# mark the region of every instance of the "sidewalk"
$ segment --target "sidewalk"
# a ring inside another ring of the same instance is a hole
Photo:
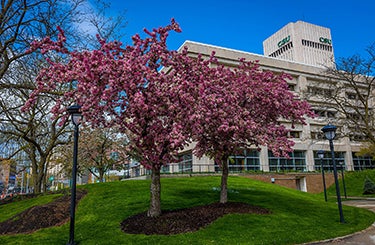
[[[315,244],[319,244],[319,245],[323,244],[348,245],[375,245],[375,224],[374,222],[371,226],[364,230],[359,232],[342,237],[340,237],[323,241],[313,243],[309,243],[312,245]],[[361,208],[365,208],[375,212],[375,199],[373,198],[368,198],[370,199],[353,200],[349,200],[341,202],[345,205],[359,207]]]

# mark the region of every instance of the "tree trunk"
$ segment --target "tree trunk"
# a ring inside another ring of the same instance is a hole
[[[222,162],[222,172],[221,185],[220,202],[221,203],[227,203],[228,198],[227,197],[227,188],[228,172],[228,161],[227,157],[223,157]]]
[[[43,184],[44,176],[44,172],[41,172],[40,168],[39,166],[39,171],[37,175],[38,175],[38,193],[42,193],[43,191]]]
[[[45,174],[42,179],[42,186],[43,188],[42,187],[42,192],[46,193],[47,191],[47,175]]]
[[[40,187],[40,192],[44,192],[44,194],[47,190],[47,170],[48,168],[47,161],[46,157],[41,157],[38,163],[39,168],[38,166],[39,171],[38,176],[39,174],[39,179],[38,179],[40,183],[39,185]]]
[[[35,193],[41,193],[42,189],[42,183],[40,173],[33,173],[33,188],[34,186],[33,191]]]
[[[104,182],[104,178],[105,172],[99,170],[99,182],[102,183]]]
[[[147,214],[150,217],[156,217],[160,216],[161,212],[161,193],[160,172],[160,167],[158,166],[153,166],[151,174],[150,198],[150,207]]]
[[[32,172],[31,172],[33,188],[33,193],[41,193],[41,183],[42,185],[41,179],[40,181],[41,175],[40,170],[38,165],[34,160],[32,163]]]

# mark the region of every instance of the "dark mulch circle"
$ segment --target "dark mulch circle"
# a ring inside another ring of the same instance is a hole
[[[61,225],[68,221],[70,216],[70,195],[65,195],[58,198],[52,202],[44,205],[36,206],[30,208],[22,212],[3,222],[0,222],[0,234],[9,234],[30,233],[40,229],[55,226]],[[76,193],[76,205],[82,197],[87,194],[87,190],[78,189]]]
[[[146,212],[135,215],[128,218],[121,223],[121,228],[124,233],[154,235],[152,234],[167,235],[176,234],[196,231],[210,224],[226,214],[237,213],[269,214],[271,214],[269,210],[244,203],[234,202],[229,202],[224,204],[220,203],[215,203],[203,206],[199,206],[190,208],[171,211],[163,211],[161,216],[154,218],[148,217]]]

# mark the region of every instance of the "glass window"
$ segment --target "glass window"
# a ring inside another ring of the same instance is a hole
[[[333,171],[332,158],[331,153],[330,151],[326,151],[325,150],[323,159],[320,159],[317,154],[317,151],[314,151],[314,158],[315,170],[321,170],[322,163],[323,165],[324,171]],[[335,161],[337,170],[339,170],[343,167],[341,166],[345,166],[345,152],[334,152],[335,157]]]
[[[253,149],[247,149],[242,152],[238,154],[230,156],[229,163],[229,171],[232,172],[240,172],[254,170],[260,170],[259,152],[257,150]]]
[[[296,91],[296,85],[294,84],[288,84],[288,87],[290,91]]]
[[[300,131],[290,131],[289,133],[290,137],[297,139],[301,138],[301,136],[302,132]]]
[[[270,150],[269,152],[269,165],[270,171],[306,171],[306,166],[305,151],[294,151],[288,154],[290,158],[278,157],[274,156],[272,152]]]
[[[336,114],[336,112],[331,111],[327,111],[327,117],[330,118],[335,118]]]
[[[170,165],[164,165],[162,166],[160,171],[162,172],[160,173],[171,173],[170,170]]]
[[[179,168],[179,172],[185,173],[186,172],[192,172],[192,152],[186,152],[180,155],[180,162],[178,164]]]
[[[349,137],[351,141],[360,141],[358,142],[364,141],[368,141],[368,137],[365,137],[367,136],[359,132],[353,132],[351,133],[350,133]],[[353,131],[355,131],[354,129]]]
[[[350,92],[346,92],[346,97],[349,99],[355,100],[357,98],[357,94],[355,93]]]
[[[373,157],[362,157],[356,156],[356,153],[352,153],[353,158],[354,170],[358,170],[373,169],[375,168],[375,161],[371,158]]]
[[[314,109],[313,112],[319,117],[325,117],[326,116],[326,112],[324,110]]]
[[[325,138],[324,134],[322,133],[324,132],[318,131],[311,131],[311,139],[320,140],[324,140]]]

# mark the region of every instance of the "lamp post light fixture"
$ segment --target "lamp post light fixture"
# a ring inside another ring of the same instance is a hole
[[[319,150],[317,153],[319,159],[320,159],[321,166],[322,178],[323,182],[324,194],[325,200],[327,203],[327,199],[326,184],[325,179],[324,168],[323,164],[324,152],[323,150]]]
[[[342,180],[344,192],[345,199],[347,199],[346,185],[345,182],[344,173],[345,165],[343,161],[341,163],[340,161],[341,171],[342,169],[341,174]]]
[[[68,245],[72,245],[76,244],[74,241],[74,233],[75,217],[76,195],[76,186],[77,168],[78,148],[79,126],[81,122],[82,118],[82,115],[80,111],[81,106],[77,105],[74,105],[67,108],[67,110],[71,117],[72,122],[74,126],[74,140],[73,159],[71,187],[71,195],[70,218],[70,233]]]
[[[325,136],[329,142],[332,160],[333,169],[334,173],[334,177],[336,189],[337,200],[340,217],[340,221],[341,223],[345,223],[345,222],[342,209],[342,205],[341,200],[340,191],[337,173],[337,169],[335,161],[334,147],[333,143],[333,139],[334,139],[336,135],[336,131],[337,127],[331,124],[329,124],[325,126],[321,129],[324,132]]]

